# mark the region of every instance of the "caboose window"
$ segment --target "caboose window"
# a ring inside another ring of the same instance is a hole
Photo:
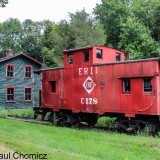
[[[131,79],[124,79],[123,82],[123,93],[127,93],[131,91],[130,80]]]
[[[152,90],[152,79],[150,78],[144,78],[143,81],[143,86],[144,92],[151,92]]]
[[[84,62],[89,62],[89,51],[85,51],[83,55],[84,55]]]
[[[121,61],[121,58],[120,53],[116,53],[116,61]]]
[[[73,64],[73,54],[68,54],[68,64]]]
[[[101,49],[96,49],[96,58],[98,59],[102,59],[103,57],[103,53]]]
[[[51,91],[53,93],[57,92],[56,91],[56,81],[50,81]]]

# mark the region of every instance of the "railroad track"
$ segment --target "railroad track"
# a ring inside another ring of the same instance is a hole
[[[11,115],[7,115],[6,118],[8,119],[12,119],[21,121],[25,122],[36,123],[40,124],[51,125],[51,122],[50,121],[46,121],[45,119],[45,121],[37,120],[33,118],[19,116]]]
[[[88,130],[94,130],[102,132],[101,131],[107,132],[111,132],[113,133],[117,132],[115,128],[106,127],[98,126],[94,125],[96,126],[90,126],[82,124],[80,124],[77,126],[72,125],[74,126],[62,126],[65,127],[79,129],[83,130],[87,129]],[[10,119],[26,122],[40,124],[49,125],[53,125],[53,123],[49,121],[45,120],[44,121],[38,120],[37,120],[33,118],[18,116],[11,115],[7,115],[7,117],[5,118]],[[134,133],[132,133],[122,132],[120,133],[124,133],[129,134],[127,133],[132,134]]]
[[[53,123],[49,121],[45,120],[43,121],[34,119],[34,118],[25,117],[12,115],[7,115],[7,117],[5,118],[10,119],[26,122],[35,123],[39,124],[52,125]],[[90,126],[82,124],[79,124],[81,125],[75,127],[75,126],[70,127],[68,126],[64,126],[66,127],[73,128],[71,127],[75,128],[91,130],[107,131],[111,131],[111,132],[115,131],[115,129],[106,127],[98,126]]]

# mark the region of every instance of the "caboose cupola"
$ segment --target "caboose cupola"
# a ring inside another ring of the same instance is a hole
[[[79,67],[84,67],[93,66],[93,64],[100,64],[111,63],[119,61],[124,61],[124,53],[118,50],[112,48],[101,46],[89,46],[91,47],[86,47],[75,49],[65,50],[64,53],[64,68]]]

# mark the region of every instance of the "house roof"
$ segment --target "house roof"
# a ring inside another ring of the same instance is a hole
[[[13,54],[13,55],[8,57],[0,58],[0,63],[4,62],[8,60],[14,59],[14,58],[22,56],[23,57],[37,64],[38,65],[42,66],[42,64],[36,60],[25,54],[21,53],[16,53],[18,54]]]

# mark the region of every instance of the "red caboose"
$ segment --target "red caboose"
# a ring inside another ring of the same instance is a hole
[[[160,91],[159,87],[160,81],[159,76],[160,64],[158,58],[129,61],[124,60],[125,54],[118,50],[111,48],[99,46],[93,46],[77,49],[73,49],[64,51],[64,68],[56,68],[37,71],[37,73],[41,72],[42,76],[42,89],[40,98],[41,100],[41,108],[46,111],[49,110],[58,114],[60,124],[75,124],[84,121],[91,125],[96,124],[98,116],[105,116],[116,117],[115,127],[119,129],[120,128],[127,130],[138,130],[146,126],[146,124],[151,131],[159,130],[159,124],[160,110],[159,103]]]

